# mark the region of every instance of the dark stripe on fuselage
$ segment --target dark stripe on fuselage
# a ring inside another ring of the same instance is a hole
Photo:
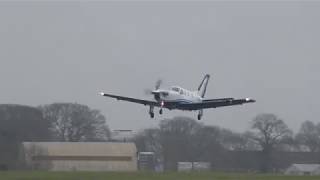
[[[177,100],[165,101],[164,102],[164,103],[168,102],[169,103],[193,103],[193,101],[185,99],[175,99]]]
[[[194,103],[193,101],[184,99],[175,99],[177,100],[168,101],[164,101],[164,107],[168,108],[169,109],[176,109],[185,110],[189,110],[187,109],[182,108],[178,105],[186,104],[190,104]]]

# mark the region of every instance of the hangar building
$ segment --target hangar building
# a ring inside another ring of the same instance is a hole
[[[21,150],[21,158],[26,168],[36,170],[63,171],[137,171],[137,151],[134,143],[125,143],[103,142],[23,142]]]
[[[291,166],[286,169],[285,174],[288,175],[320,175],[320,164],[292,164]]]

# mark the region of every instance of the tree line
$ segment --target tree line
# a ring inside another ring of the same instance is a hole
[[[256,171],[265,172],[278,171],[289,165],[288,162],[293,163],[297,161],[307,163],[320,163],[320,123],[316,124],[310,121],[303,122],[299,131],[296,135],[288,127],[285,122],[273,114],[258,114],[254,119],[250,121],[250,130],[242,133],[238,133],[228,129],[218,127],[205,125],[193,119],[185,117],[178,117],[162,120],[157,128],[146,129],[140,132],[135,138],[135,142],[139,151],[150,151],[155,152],[157,161],[162,162],[165,170],[177,170],[177,162],[197,162],[202,161],[211,162],[213,169],[220,170],[231,169],[236,167],[244,170],[248,170],[252,169]]]
[[[0,169],[15,169],[19,168],[19,148],[21,142],[30,141],[68,141],[72,142],[83,141],[107,141],[110,134],[109,129],[107,125],[105,116],[98,110],[92,109],[85,105],[74,103],[52,103],[54,104],[44,105],[37,107],[33,107],[22,105],[18,105],[6,104],[0,105]]]
[[[150,151],[155,152],[157,161],[163,164],[165,170],[177,170],[177,162],[184,161],[196,162],[197,161],[210,161],[214,169],[224,164],[227,166],[229,162],[243,161],[243,168],[248,161],[257,160],[260,172],[270,172],[279,163],[274,160],[274,152],[301,152],[320,153],[320,123],[316,124],[310,121],[306,121],[302,123],[299,132],[295,134],[290,130],[283,120],[273,114],[258,114],[253,120],[249,121],[251,129],[242,133],[235,132],[229,129],[213,126],[205,125],[200,122],[188,117],[177,117],[160,121],[158,127],[145,129],[138,133],[133,139],[136,144],[138,151]],[[7,104],[0,105],[0,169],[14,169],[19,167],[18,158],[20,143],[26,141],[67,141],[71,142],[86,141],[108,141],[110,135],[110,131],[106,123],[106,118],[99,110],[93,109],[85,105],[74,103],[55,103],[36,107]],[[255,154],[254,158],[245,158],[241,160],[235,160],[232,156],[238,157],[242,156],[244,157],[249,154]]]

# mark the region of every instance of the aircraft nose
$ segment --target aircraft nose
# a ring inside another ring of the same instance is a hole
[[[155,95],[155,94],[159,94],[161,92],[158,90],[153,90],[155,91],[150,92]]]

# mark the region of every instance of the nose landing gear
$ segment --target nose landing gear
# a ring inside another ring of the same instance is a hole
[[[154,114],[155,116],[154,111],[154,106],[151,105],[149,109],[149,114],[151,118],[154,118]],[[162,101],[160,105],[159,115],[160,113],[160,115],[164,113],[163,112],[164,102]]]
[[[201,119],[203,115],[203,110],[199,110],[199,112],[197,118],[198,120],[202,120]]]
[[[163,109],[164,103],[165,102],[161,101],[161,106],[159,112],[160,115],[163,114]]]

